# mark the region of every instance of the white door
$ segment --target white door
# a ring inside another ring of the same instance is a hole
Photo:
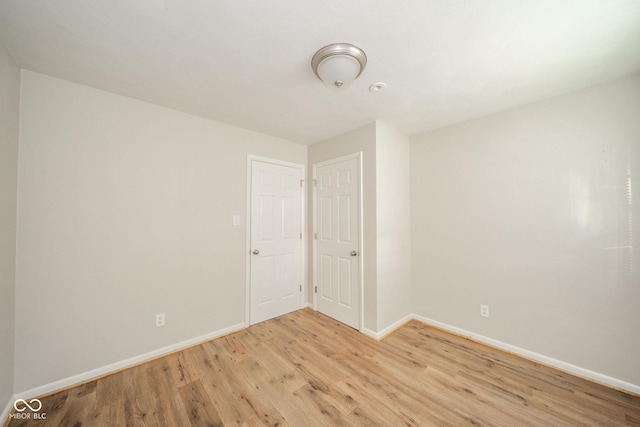
[[[302,308],[302,270],[301,266],[302,240],[301,214],[302,192],[302,169],[252,160],[251,165],[251,229],[250,304],[250,323],[254,324]]]
[[[359,154],[316,165],[314,169],[315,188],[314,205],[315,225],[316,229],[314,235],[315,243],[314,264],[316,291],[315,296],[316,310],[359,330],[361,305],[360,276],[360,166]]]

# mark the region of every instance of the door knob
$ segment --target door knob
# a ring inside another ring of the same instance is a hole
[[[359,254],[355,251],[351,251],[350,255],[353,257],[358,255]]]
[[[260,253],[258,249],[254,249],[252,253],[255,255],[258,255]]]

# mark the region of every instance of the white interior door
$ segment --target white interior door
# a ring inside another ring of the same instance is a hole
[[[360,328],[361,293],[360,287],[360,157],[356,155],[320,164],[314,167],[315,191],[314,199],[315,231],[314,237],[315,241],[314,265],[316,289],[315,300],[317,310],[356,329]]]
[[[250,323],[253,324],[302,308],[302,218],[301,214],[302,188],[302,169],[252,160],[251,165],[251,198],[250,313]]]

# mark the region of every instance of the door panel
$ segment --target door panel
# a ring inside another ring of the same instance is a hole
[[[339,233],[338,238],[339,242],[344,243],[352,243],[351,232],[351,225],[352,217],[350,209],[351,203],[351,195],[338,195],[338,207]]]
[[[352,285],[351,281],[352,277],[351,264],[352,264],[351,259],[346,259],[342,256],[339,260],[339,264],[340,268],[339,272],[340,276],[340,305],[347,307],[352,307]]]
[[[258,281],[261,285],[259,289],[257,289],[259,293],[258,300],[260,305],[273,302],[274,298],[274,289],[275,285],[274,281],[275,277],[275,258],[272,256],[263,256],[256,260],[256,269]]]
[[[316,296],[316,307],[319,311],[355,328],[360,328],[360,263],[359,259],[360,225],[360,206],[359,159],[354,157],[349,159],[335,161],[315,167],[316,186],[314,211],[316,228],[315,249],[316,281],[318,288]]]
[[[302,251],[301,228],[302,219],[301,212],[301,187],[302,171],[298,168],[262,162],[253,160],[251,164],[252,172],[251,201],[251,251],[250,304],[250,323],[254,324],[298,309],[302,307],[301,278],[301,261]]]
[[[322,298],[331,301],[333,298],[332,290],[333,292],[333,273],[332,275],[333,257],[329,254],[324,254],[324,253],[320,255],[321,262],[319,287]]]

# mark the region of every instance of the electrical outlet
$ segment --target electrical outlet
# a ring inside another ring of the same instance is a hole
[[[480,316],[488,318],[489,316],[489,306],[485,305],[480,305]]]
[[[161,327],[165,325],[165,313],[160,313],[156,314],[156,327]]]

